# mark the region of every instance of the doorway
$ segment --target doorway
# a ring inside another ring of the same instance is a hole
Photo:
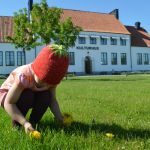
[[[90,57],[88,56],[86,56],[85,59],[85,74],[92,74],[92,62]]]

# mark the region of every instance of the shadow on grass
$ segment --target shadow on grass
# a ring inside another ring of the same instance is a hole
[[[129,128],[131,129],[125,129],[118,125],[114,124],[97,124],[95,123],[91,124],[87,124],[79,122],[75,122],[70,126],[68,127],[62,127],[55,123],[53,122],[41,122],[39,125],[40,130],[43,130],[48,129],[56,131],[56,132],[62,130],[62,128],[63,128],[65,134],[70,134],[70,135],[74,134],[79,135],[84,135],[85,137],[89,136],[91,132],[95,132],[96,134],[98,133],[103,134],[108,133],[112,133],[116,136],[115,137],[122,139],[133,139],[138,138],[145,139],[150,138],[150,130],[146,129],[145,130],[141,129]]]

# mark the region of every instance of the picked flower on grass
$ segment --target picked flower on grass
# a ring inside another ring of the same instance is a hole
[[[73,117],[69,114],[68,113],[64,113],[63,116],[63,124],[67,126],[70,126],[71,125],[73,121]]]
[[[36,131],[31,131],[29,134],[30,138],[32,139],[36,139],[37,140],[41,139],[41,133],[35,130]]]
[[[110,133],[106,133],[106,137],[111,138],[115,137],[114,136],[114,134]]]

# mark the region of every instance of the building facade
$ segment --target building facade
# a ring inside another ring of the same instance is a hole
[[[105,14],[93,12],[80,11],[74,10],[68,10],[64,9],[63,12],[62,19],[69,17],[71,17],[74,24],[82,27],[83,31],[78,36],[76,41],[75,46],[70,48],[69,51],[70,64],[69,65],[68,72],[79,74],[110,74],[116,72],[144,71],[150,71],[150,35],[141,27],[138,21],[135,26],[124,26],[118,19],[118,10],[116,15],[113,10],[113,14],[111,13]],[[31,50],[25,52],[25,58],[22,49],[16,49],[14,45],[6,41],[4,37],[7,35],[12,35],[13,29],[12,17],[0,17],[0,74],[8,74],[14,69],[19,66],[24,65],[24,63],[31,63],[44,45]],[[25,62],[24,57],[26,60]]]

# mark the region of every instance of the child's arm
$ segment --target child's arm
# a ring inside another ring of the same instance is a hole
[[[20,86],[16,83],[14,83],[10,90],[8,92],[5,100],[4,107],[6,111],[11,117],[12,119],[17,121],[18,122],[22,125],[23,125],[27,133],[28,128],[29,129],[33,130],[31,129],[33,129],[31,124],[27,121],[20,111],[16,105],[16,103],[18,100],[21,94],[24,89],[24,88]]]
[[[60,123],[63,123],[63,117],[60,110],[59,105],[56,99],[56,87],[50,89],[51,95],[52,96],[50,102],[51,100],[50,107],[50,108],[52,112],[56,118]]]

